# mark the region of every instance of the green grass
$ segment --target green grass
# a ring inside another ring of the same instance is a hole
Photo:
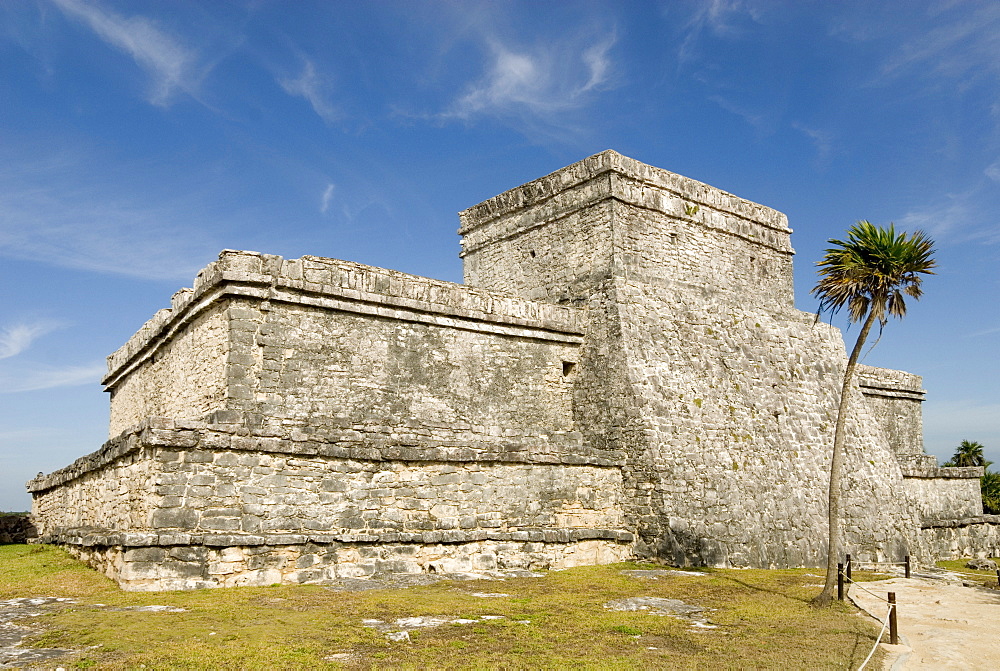
[[[998,584],[997,575],[995,570],[976,570],[965,567],[972,558],[964,558],[957,560],[946,560],[936,562],[936,566],[959,574],[966,577],[971,581],[982,581],[985,586],[993,588],[1000,588]],[[996,557],[991,557],[993,561],[1000,565],[1000,558]]]
[[[808,602],[820,589],[816,570],[705,570],[703,576],[671,576],[654,580],[629,577],[622,569],[651,567],[631,564],[552,571],[543,578],[508,579],[503,582],[444,582],[408,589],[336,592],[315,585],[151,593],[119,591],[115,584],[71,559],[61,550],[44,546],[0,545],[0,599],[28,596],[66,596],[78,600],[66,609],[33,620],[46,630],[31,642],[35,646],[73,648],[84,652],[58,664],[69,668],[124,669],[483,668],[716,669],[773,668],[854,669],[871,649],[877,631],[872,621],[858,616],[852,606],[838,603],[827,609],[813,609]],[[602,607],[607,601],[628,596],[666,596],[704,607],[716,629],[696,629],[679,619],[640,612],[612,612]],[[362,618],[386,620],[419,615],[475,619],[486,614],[505,617],[466,624],[449,624],[410,632],[411,642],[391,643],[378,631],[361,626]],[[111,609],[154,604],[185,607],[183,613],[149,613]],[[471,592],[504,592],[510,598],[476,598]],[[352,653],[352,658],[332,664],[323,658],[336,653]],[[874,576],[857,572],[856,581]]]

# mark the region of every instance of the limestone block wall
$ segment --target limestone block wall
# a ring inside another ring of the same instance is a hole
[[[544,211],[527,214],[521,209],[506,210],[506,193],[461,214],[463,242],[462,249],[464,280],[469,285],[554,303],[575,304],[591,293],[594,286],[611,277],[613,242],[614,236],[607,193],[610,189],[610,173],[605,173],[602,178],[582,183],[537,205]],[[577,198],[591,204],[580,208]],[[556,221],[559,225],[546,225]]]
[[[124,434],[108,442],[99,450],[52,474],[35,479],[28,484],[28,490],[33,493],[32,514],[40,535],[50,535],[64,529],[85,527],[129,531],[148,529],[150,516],[160,503],[155,493],[158,470],[151,451],[143,447],[137,435]]]
[[[906,488],[917,505],[922,526],[930,526],[950,521],[982,517],[983,510],[979,479],[983,471],[982,467],[950,468],[939,468],[935,467],[917,468],[910,467],[904,470]]]
[[[490,518],[514,526],[593,526],[599,517],[607,527],[619,527],[616,472],[590,480],[557,464],[614,464],[608,453],[583,445],[572,421],[572,387],[582,339],[579,310],[535,303],[508,296],[335,260],[310,257],[290,261],[257,253],[228,251],[198,275],[194,288],[176,294],[172,309],[162,311],[109,360],[108,386],[112,391],[112,427],[134,426],[96,453],[32,485],[37,507],[50,529],[90,526],[133,531],[154,528],[243,532],[385,528],[458,529]],[[171,392],[173,383],[200,386],[173,374],[180,369],[191,375],[206,369],[215,408],[207,408],[197,396],[178,394],[169,407],[173,415],[153,421],[141,415],[162,407],[157,395],[140,391],[157,386]],[[514,507],[503,507],[499,491],[505,484],[517,493]],[[177,449],[141,452],[136,441]],[[485,512],[475,506],[488,503],[501,506]],[[379,492],[377,505],[367,498],[369,490]]]
[[[461,214],[466,282],[556,302],[588,306],[590,319],[574,396],[575,421],[588,444],[609,446],[624,456],[627,520],[640,531],[640,549],[682,562],[763,566],[817,564],[824,553],[829,454],[845,354],[840,334],[792,308],[790,229],[783,214],[685,178],[606,152],[494,198]],[[856,553],[895,557],[905,555],[916,537],[917,513],[903,485],[901,467],[857,391],[848,469],[846,541]]]
[[[260,326],[247,359],[251,363],[232,375],[249,393],[234,406],[259,415],[266,426],[283,425],[315,426],[329,420],[354,424],[391,425],[409,422],[450,429],[457,433],[493,428],[514,432],[573,431],[570,375],[564,373],[564,363],[576,362],[578,345],[510,337],[476,329],[455,329],[432,324],[371,318],[367,315],[333,313],[318,307],[273,303],[266,312],[250,301],[237,301],[230,307]]]
[[[461,213],[465,280],[468,284],[554,302],[574,302],[591,293],[596,285],[610,276],[658,284],[678,283],[695,287],[705,294],[725,292],[738,296],[741,303],[792,306],[792,255],[786,218],[783,214],[702,183],[639,162],[612,151],[607,151],[497,196]],[[631,210],[615,207],[622,204],[632,205]]]
[[[620,474],[615,469],[581,466],[518,464],[433,463],[389,461],[378,462],[266,454],[186,451],[158,454],[157,459],[176,467],[160,476],[155,491],[163,496],[152,518],[152,527],[175,527],[195,531],[239,531],[254,533],[337,531],[368,532],[519,528],[524,527],[557,528],[569,527],[620,528]]]
[[[206,539],[204,545],[188,543],[164,546],[141,544],[124,549],[95,543],[92,535],[65,546],[70,553],[118,582],[122,589],[133,591],[181,590],[220,587],[265,586],[283,583],[320,583],[341,578],[362,578],[384,573],[485,573],[508,570],[533,570],[613,563],[631,558],[631,545],[611,540],[580,537],[565,530],[551,532],[490,533],[497,537],[461,542],[439,542],[401,543],[393,539],[337,540],[300,536],[278,545],[270,545],[261,538],[241,539],[244,545],[228,545],[230,538]]]
[[[531,302],[517,297],[314,256],[294,260],[248,252],[227,251],[111,358],[106,383],[112,394],[112,429],[122,431],[99,451],[29,484],[45,541],[58,542],[131,589],[178,588],[328,579],[387,570],[426,570],[445,567],[565,566],[592,561],[617,561],[630,556],[632,536],[624,527],[620,462],[607,447],[586,445],[574,422],[572,392],[583,341],[585,310]],[[199,392],[169,394],[179,385],[198,389],[201,370],[209,384]]]
[[[921,405],[925,396],[921,377],[906,372],[859,365],[857,372],[859,385],[876,421],[883,431],[901,463],[916,467],[936,466],[936,461],[932,456],[924,454]]]
[[[172,589],[317,581],[389,571],[460,571],[523,567],[544,568],[623,560],[631,556],[632,534],[623,528],[621,472],[617,465],[579,444],[579,437],[566,436],[556,450],[544,443],[536,449],[507,450],[486,447],[416,446],[404,430],[372,441],[351,430],[255,434],[239,423],[221,424],[154,418],[134,432],[128,433],[68,467],[29,482],[42,541],[58,543],[130,589]]]
[[[958,559],[968,557],[1000,557],[1000,515],[985,515],[977,518],[956,519],[927,526],[921,529],[921,542],[924,556],[932,557],[937,560],[946,559]]]
[[[355,450],[343,444],[251,435],[224,424],[194,428],[162,418],[141,431],[109,443],[103,450],[30,484],[43,535],[78,528],[113,529],[121,533],[163,532],[248,534],[425,532],[534,528],[621,529],[621,470],[600,458],[587,458],[585,449],[566,456],[538,454],[506,455],[457,451],[419,454],[432,459],[413,460],[414,449]]]
[[[229,353],[229,315],[222,310],[192,312],[188,318],[165,324],[172,311],[163,310],[138,333],[166,332],[167,336],[159,338],[125,366],[116,368],[113,354],[109,359],[110,372],[104,381],[111,394],[110,435],[115,436],[142,423],[149,416],[203,417],[226,406],[226,363]]]
[[[767,566],[820,564],[825,551],[826,497],[832,436],[844,360],[842,343],[836,330],[814,324],[812,316],[748,311],[729,303],[707,304],[648,284],[621,284],[623,302],[623,338],[632,357],[629,367],[635,392],[643,401],[652,420],[646,444],[635,447],[631,463],[651,462],[652,470],[636,474],[637,485],[652,484],[659,513],[646,532],[662,544],[658,551],[695,563]],[[844,542],[856,555],[903,556],[916,529],[899,466],[856,391],[847,452],[844,511]]]
[[[110,358],[106,382],[112,394],[112,434],[130,428],[150,415],[212,420],[218,413],[235,412],[250,426],[282,431],[294,426],[299,428],[421,426],[427,435],[438,434],[460,442],[478,434],[501,438],[572,431],[571,386],[582,335],[579,311],[351,263],[314,257],[292,260],[246,252],[227,252],[200,274],[193,290],[187,291]],[[199,395],[172,393],[178,384],[200,390]],[[204,370],[207,384],[193,382]]]
[[[905,491],[915,504],[919,523],[924,530],[923,537],[929,538],[927,529],[939,527],[953,529],[949,525],[961,520],[980,519],[983,512],[979,478],[982,474],[982,468],[939,468],[935,457],[924,453],[923,444],[921,405],[925,396],[921,377],[904,372],[861,365],[858,370],[859,385],[875,423],[885,436],[902,468]],[[980,525],[971,528],[981,530],[968,532],[963,543],[971,542],[984,527]],[[929,546],[937,557],[937,549],[942,549],[938,540],[933,540]],[[947,531],[944,536],[952,538],[959,532]]]

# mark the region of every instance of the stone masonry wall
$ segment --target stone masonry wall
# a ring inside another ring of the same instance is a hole
[[[434,541],[401,543],[397,540],[373,538],[365,542],[302,538],[276,545],[261,541],[245,545],[227,545],[219,542],[227,539],[206,539],[206,544],[120,547],[91,543],[92,538],[82,539],[87,543],[70,543],[64,547],[74,556],[117,581],[124,590],[149,591],[222,587],[263,586],[285,583],[320,583],[340,578],[360,578],[389,573],[488,573],[492,571],[554,569],[627,561],[631,556],[631,544],[602,539],[570,538],[570,533],[535,532],[495,533],[496,538],[444,543]]]
[[[181,394],[166,416],[210,420],[215,412],[238,412],[250,426],[277,429],[290,426],[419,425],[456,434],[487,433],[512,436],[573,430],[570,409],[571,372],[583,334],[579,311],[341,261],[311,257],[296,260],[229,250],[200,274],[193,290],[178,293],[171,310],[164,310],[109,360],[108,388],[112,391],[113,434],[148,416],[159,416],[158,394],[137,392],[158,386],[166,397],[177,377],[165,362],[184,360],[186,375],[210,368],[206,395],[216,401],[209,405]]]
[[[862,365],[857,370],[858,382],[877,423],[882,429],[900,461],[905,465],[918,467],[937,466],[933,456],[924,454],[921,405],[925,394],[922,388],[922,377],[904,372]]]
[[[155,494],[157,470],[150,451],[139,448],[135,440],[121,438],[106,445],[105,450],[124,454],[105,465],[82,473],[71,481],[50,488],[46,491],[33,496],[32,513],[41,535],[56,533],[62,529],[85,527],[131,531],[147,529],[151,515],[158,505],[158,498]]]
[[[904,470],[906,488],[912,499],[916,501],[921,523],[924,527],[950,521],[982,517],[983,510],[979,478],[982,474],[982,467],[952,468],[923,468],[919,469],[910,467]]]
[[[106,383],[113,396],[113,428],[130,427],[97,452],[30,484],[36,512],[44,518],[43,538],[63,544],[131,589],[185,588],[350,575],[392,566],[424,570],[445,559],[450,565],[559,566],[587,560],[618,561],[630,555],[632,535],[623,528],[620,466],[609,451],[584,445],[572,421],[572,387],[583,337],[580,311],[335,260],[310,257],[291,261],[255,253],[226,251],[138,333],[110,358]],[[189,394],[172,406],[142,389],[165,388],[207,366],[222,386],[210,406]],[[165,406],[169,417],[142,417]]]
[[[350,430],[261,436],[238,424],[216,424],[155,418],[133,433],[125,434],[68,467],[29,482],[43,542],[56,542],[130,589],[172,589],[310,581],[369,575],[378,571],[448,571],[520,567],[550,568],[599,561],[620,561],[630,556],[632,535],[622,528],[621,473],[618,466],[574,443],[506,451],[498,447],[417,446],[404,431],[377,441]]]
[[[105,461],[98,458],[33,481],[30,486],[35,495],[35,515],[43,520],[42,535],[82,527],[112,529],[124,533],[165,532],[246,534],[423,532],[479,529],[554,528],[621,528],[621,477],[619,469],[607,464],[560,463],[552,458],[524,456],[518,461],[498,461],[455,454],[451,460],[361,459],[345,457],[345,448],[334,445],[249,436],[217,426],[200,429],[147,429],[109,445]]]
[[[938,560],[957,559],[969,557],[982,557],[987,558],[1000,556],[1000,515],[985,515],[980,517],[952,520],[948,522],[924,527],[921,531],[921,543],[924,556],[932,557]]]
[[[468,284],[552,302],[575,302],[590,294],[598,283],[612,276],[657,284],[683,283],[707,292],[725,291],[737,295],[743,303],[792,306],[792,269],[787,218],[777,211],[752,203],[710,186],[607,151],[497,196],[461,213],[465,280]],[[628,202],[652,216],[646,223],[641,216],[627,226],[610,213],[614,203]],[[622,236],[640,237],[637,245]]]
[[[648,416],[661,418],[651,426],[648,446],[636,451],[630,463],[652,462],[647,478],[653,484],[661,517],[648,532],[661,540],[660,551],[689,562],[748,566],[819,565],[825,552],[826,491],[838,392],[832,381],[843,375],[843,348],[836,333],[802,314],[798,319],[746,311],[732,304],[707,305],[649,285],[630,284],[619,287],[627,305],[624,337],[629,343],[634,387],[646,403]],[[902,556],[915,526],[898,464],[874,427],[858,393],[851,419],[844,492],[844,539],[857,555]]]
[[[203,417],[225,407],[226,379],[226,362],[229,352],[229,321],[226,312],[215,311],[197,313],[175,325],[171,337],[162,339],[144,352],[140,365],[104,379],[111,393],[110,435],[115,436],[138,425],[150,416],[170,416]]]
[[[571,382],[562,362],[576,362],[578,345],[505,336],[476,330],[463,330],[416,322],[402,322],[349,313],[333,313],[318,307],[272,303],[269,310],[261,311],[257,302],[242,300],[233,302],[228,310],[259,326],[257,337],[237,378],[250,392],[236,407],[260,416],[265,426],[317,426],[328,420],[388,427],[409,422],[468,434],[494,428],[513,433],[573,431],[570,403]]]
[[[590,444],[608,444],[625,455],[626,508],[629,522],[636,525],[647,551],[682,562],[767,566],[817,564],[823,555],[827,472],[840,377],[846,356],[838,333],[792,308],[790,233],[784,215],[702,184],[607,152],[494,198],[462,214],[467,282],[562,303],[588,305],[592,319],[587,335],[600,328],[598,337],[584,344],[574,406],[577,425]],[[916,531],[916,512],[903,486],[901,469],[858,394],[849,459],[846,542],[857,552],[886,557],[906,554]],[[602,430],[589,417],[611,417],[614,430]],[[604,398],[598,402],[585,387],[597,383]]]

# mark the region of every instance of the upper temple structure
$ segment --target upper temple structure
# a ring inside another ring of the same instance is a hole
[[[825,563],[828,472],[846,351],[839,331],[793,308],[791,231],[782,213],[608,150],[461,212],[464,286],[334,259],[225,251],[107,360],[111,440],[91,455],[28,483],[41,540],[59,544],[130,589],[171,589],[329,580],[385,572],[456,571],[569,566],[655,557],[675,564],[751,567],[815,566]],[[972,554],[1000,554],[1000,519],[983,515],[977,468],[939,468],[921,445],[921,378],[899,371],[862,367],[852,394],[844,483],[844,551],[862,560],[932,559]]]

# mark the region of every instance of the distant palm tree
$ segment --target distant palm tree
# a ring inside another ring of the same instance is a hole
[[[831,239],[823,260],[818,263],[820,278],[811,292],[821,301],[817,316],[825,311],[835,313],[847,306],[851,322],[862,322],[862,327],[848,360],[844,377],[835,430],[830,472],[828,517],[829,527],[826,580],[823,590],[813,601],[813,605],[824,606],[832,602],[837,575],[837,561],[840,544],[841,475],[849,400],[858,359],[875,320],[883,327],[890,316],[902,318],[906,311],[904,294],[918,300],[921,295],[922,274],[931,274],[936,264],[933,258],[933,241],[921,231],[897,234],[892,223],[888,228],[878,227],[866,221],[859,221],[847,231],[847,241]]]
[[[989,462],[986,461],[983,454],[984,446],[978,442],[963,440],[956,450],[949,464],[956,467],[979,466],[987,466]]]
[[[981,478],[981,490],[984,512],[986,514],[1000,514],[1000,473],[998,473],[987,470]]]

